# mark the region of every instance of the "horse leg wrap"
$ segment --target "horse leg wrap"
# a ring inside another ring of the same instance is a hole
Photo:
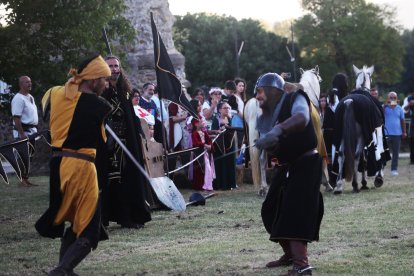
[[[334,189],[334,194],[338,194],[342,193],[343,189],[343,183],[342,181],[338,181],[337,184]]]

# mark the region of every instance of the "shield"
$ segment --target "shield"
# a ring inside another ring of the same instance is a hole
[[[22,175],[27,175],[29,171],[30,160],[29,155],[29,140],[27,138],[10,142],[0,145],[0,157],[8,161],[19,179],[20,180],[22,179]],[[9,185],[9,182],[5,171],[3,167],[1,168],[0,173],[3,180]],[[1,162],[0,166],[3,166]]]
[[[186,203],[182,195],[176,187],[173,181],[165,176],[163,177],[150,178],[150,183],[158,198],[165,206],[175,211],[186,211]]]

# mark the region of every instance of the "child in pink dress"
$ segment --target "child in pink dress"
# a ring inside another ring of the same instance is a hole
[[[193,179],[192,184],[194,190],[199,190],[212,191],[213,189],[212,183],[214,178],[215,178],[214,163],[212,159],[213,158],[211,153],[212,145],[212,141],[205,129],[203,122],[201,118],[194,118],[192,121],[193,130],[192,133],[192,143],[193,147],[201,147],[205,149],[204,158],[204,171],[198,160],[194,163],[193,170]]]

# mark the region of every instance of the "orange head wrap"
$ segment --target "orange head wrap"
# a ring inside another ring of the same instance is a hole
[[[79,89],[79,86],[83,80],[92,80],[111,76],[111,71],[109,67],[105,61],[100,55],[87,64],[87,65],[82,71],[82,72],[78,74],[77,69],[71,69],[68,74],[72,76],[65,85],[65,93],[67,98],[72,99],[74,98]]]

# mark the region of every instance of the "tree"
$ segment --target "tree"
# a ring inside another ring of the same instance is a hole
[[[6,18],[7,25],[0,27],[0,41],[2,41],[0,48],[3,57],[0,67],[0,77],[17,88],[17,80],[20,75],[29,75],[34,83],[34,95],[39,94],[51,86],[64,83],[71,66],[76,66],[82,57],[94,52],[105,53],[105,45],[102,39],[102,27],[107,26],[108,36],[122,44],[132,39],[135,33],[129,22],[121,14],[126,8],[123,0],[91,0],[87,1],[75,0],[7,0],[1,2],[9,12]]]
[[[406,95],[407,94],[413,91],[414,87],[414,80],[413,76],[414,72],[414,29],[410,31],[408,31],[408,30],[403,33],[402,38],[406,47],[404,59],[404,71],[401,79],[403,92],[404,90]]]
[[[194,88],[201,85],[214,86],[222,86],[226,80],[235,78],[237,70],[236,65],[236,54],[243,40],[244,46],[239,61],[240,77],[246,79],[248,86],[248,94],[252,95],[255,82],[260,75],[267,72],[274,72],[291,71],[290,59],[285,48],[287,39],[265,31],[257,20],[245,19],[237,21],[234,17],[201,14],[188,14],[184,16],[177,16],[174,26],[174,40],[176,48],[186,57],[186,71],[187,77],[192,83]]]
[[[380,83],[398,83],[403,67],[402,62],[404,47],[395,23],[391,18],[396,18],[394,10],[388,7],[381,7],[368,3],[363,0],[349,0],[345,1],[335,0],[302,0],[302,7],[309,13],[301,18],[295,23],[294,27],[302,52],[301,52],[304,62],[307,66],[320,65],[322,78],[330,81],[337,72],[344,72],[353,79],[352,63],[359,67],[365,64],[369,66],[375,65],[374,81]],[[324,89],[330,87],[331,83],[326,81],[322,84]]]

